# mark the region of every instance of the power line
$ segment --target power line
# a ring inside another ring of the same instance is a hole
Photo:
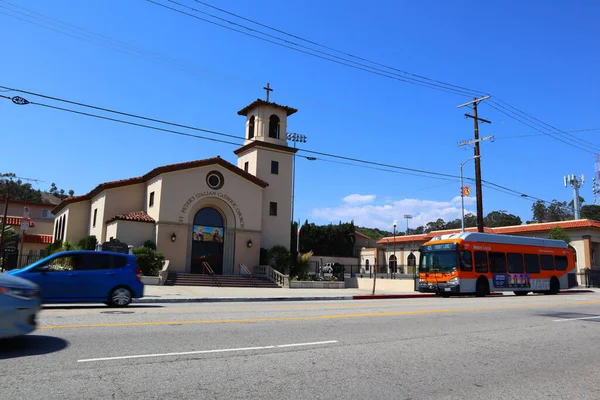
[[[595,151],[588,148],[585,148],[556,136],[536,126],[515,114],[509,111],[505,111],[506,107],[491,101],[486,104],[490,107],[502,113],[535,130],[543,134],[561,142],[568,145],[584,151],[590,153],[595,154],[600,151]]]
[[[198,70],[208,73],[204,68],[193,65],[141,48],[123,42],[76,26],[36,12],[12,3],[2,0],[6,4],[25,10],[30,13],[29,14],[16,10],[0,6],[12,12],[16,12],[31,18],[65,29],[75,34],[67,33],[23,18],[0,11],[0,13],[64,34],[71,37],[109,48],[113,50],[155,63],[159,60],[173,65],[177,68],[194,73]],[[377,65],[399,72],[404,75],[389,76],[386,71],[379,69],[383,74],[369,70],[365,71],[389,78],[410,83],[407,76],[411,76],[421,79],[416,81],[418,85],[457,94],[464,95],[472,93],[485,93],[479,91],[429,78],[398,69],[393,67],[343,52],[296,35],[293,35],[261,23],[197,0],[193,1],[269,29],[323,48],[329,49],[356,59]],[[571,131],[562,131],[520,110],[501,100],[491,101],[505,110],[500,110],[496,107],[491,107],[506,115],[542,133],[539,135],[546,135],[578,149],[589,152],[589,150],[581,147],[582,146],[592,149],[595,154],[600,151],[593,143],[570,135]],[[262,34],[264,33],[207,13],[195,9],[172,0],[167,0],[172,3],[177,4],[200,13],[211,16]],[[559,133],[568,136],[577,141],[580,146],[558,139],[554,135]],[[149,0],[152,3],[156,4],[210,23],[215,23],[181,11]],[[99,39],[101,43],[94,42],[88,38]],[[296,43],[286,40],[285,42],[300,46]],[[358,64],[372,69],[373,67],[358,63]],[[431,86],[430,81],[439,85]],[[283,46],[295,50],[298,50],[289,46]],[[217,25],[230,29],[231,28],[218,24]],[[547,132],[553,128],[555,132]],[[47,20],[57,21],[58,23],[52,22]],[[276,38],[280,41],[285,39]],[[520,118],[515,117],[516,113]],[[85,35],[83,37],[76,35]],[[256,37],[262,40],[264,38]],[[348,60],[348,62],[357,62]],[[235,30],[236,32],[245,33]],[[355,66],[347,65],[354,68]],[[427,83],[425,85],[419,83]],[[30,14],[35,14],[39,17]],[[357,68],[363,70],[364,68]]]
[[[36,102],[27,100],[18,96],[12,97],[0,95],[0,97],[9,100],[18,105],[37,105],[43,107],[90,117],[164,132],[189,137],[238,146],[240,146],[244,143],[235,142],[188,133],[124,120],[80,111],[43,103]],[[404,167],[334,154],[304,149],[299,149],[299,152],[317,155],[347,162],[351,162],[385,168],[397,171],[402,171],[407,174],[430,178],[446,178],[459,179],[459,176],[420,169]],[[116,114],[123,115],[155,122],[159,120],[161,124],[172,125],[179,127],[188,127],[185,125],[172,123],[170,122],[119,111],[64,99],[54,96],[50,96],[14,88],[10,90],[21,93],[25,93],[50,99],[60,102],[64,102]],[[546,202],[546,201],[486,180],[481,180],[488,187],[504,190],[507,193],[511,193],[525,199],[533,199]],[[215,131],[192,127],[196,130],[208,133],[215,133]],[[243,142],[244,138],[217,132],[216,133],[236,138]],[[0,89],[5,89],[9,87],[0,85]],[[472,178],[464,178],[472,181]]]
[[[547,134],[543,133],[524,133],[524,134],[508,136],[494,136],[494,140],[505,139],[511,139],[522,138],[531,137],[544,136]],[[570,134],[577,133],[593,131],[599,131],[600,127],[596,127],[598,128],[592,128],[573,130],[565,131],[562,133],[572,133]]]
[[[350,60],[308,47],[258,30],[197,9],[173,0],[167,0],[171,3],[178,5],[194,12],[199,13],[260,34],[316,52],[327,55],[327,57],[321,56],[263,38],[218,23],[157,2],[153,0],[146,0],[149,2],[179,13],[256,38],[333,62],[389,78],[459,95],[472,96],[484,94],[483,92],[451,84],[414,74],[363,58],[357,57],[353,55],[286,32],[256,21],[197,0],[195,2],[255,24],[299,40],[343,54],[356,59],[397,71],[403,74],[391,73],[387,71]],[[599,148],[591,142],[575,137],[536,118],[501,100],[493,101],[496,106],[490,106],[512,118],[531,127],[526,121],[528,120],[535,125],[539,126],[545,130],[537,129],[546,135],[578,149],[589,152],[591,151],[582,146],[592,149],[594,153],[600,152]],[[581,146],[565,141],[554,136],[557,132],[562,133],[570,137]],[[347,64],[348,62],[357,64],[361,67]],[[333,60],[328,57],[333,57],[344,61]],[[511,112],[498,109],[498,107],[503,108]],[[515,114],[521,116],[521,118],[515,117]],[[505,106],[509,107],[513,110],[508,110]],[[406,75],[414,76],[413,79]]]
[[[216,22],[198,16],[182,10],[159,3],[153,0],[145,0],[148,2],[190,17],[236,32],[289,49],[342,65],[355,69],[360,70],[388,78],[408,83],[454,94],[464,96],[472,96],[474,92],[455,89],[434,83],[425,82],[415,78],[404,77],[392,72],[380,72],[381,70],[349,60],[341,61],[334,59],[339,57],[329,54],[328,57],[313,53],[300,49],[298,44],[294,43],[296,47],[285,44],[290,41],[279,39],[286,43],[281,43],[259,36]],[[167,1],[195,11],[199,11],[195,9],[172,0]],[[240,25],[231,21],[227,21],[232,25]],[[247,27],[245,28],[256,32],[256,30]],[[359,66],[350,64],[349,63],[359,64]],[[312,48],[311,51],[317,51]]]
[[[586,140],[572,136],[570,133],[559,129],[554,126],[547,123],[515,107],[500,99],[494,99],[493,102],[498,102],[503,104],[517,113],[522,115],[531,120],[535,121],[538,125],[555,133],[559,133],[567,135],[573,139],[592,146],[596,146],[595,144]]]

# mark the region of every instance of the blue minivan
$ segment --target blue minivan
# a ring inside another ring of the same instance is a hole
[[[123,307],[129,305],[133,299],[143,297],[144,285],[141,280],[142,276],[141,270],[137,264],[135,255],[100,251],[89,251],[76,250],[55,253],[32,264],[23,268],[5,273],[29,280],[40,286],[42,303],[94,303],[101,302],[114,307]]]

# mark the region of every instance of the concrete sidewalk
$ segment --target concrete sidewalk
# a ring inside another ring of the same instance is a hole
[[[211,302],[257,302],[282,301],[354,300],[408,298],[421,298],[434,297],[434,294],[425,294],[413,291],[407,292],[376,290],[374,297],[370,290],[352,289],[300,289],[278,288],[240,288],[193,286],[164,286],[146,285],[144,298],[134,299],[133,303],[188,303]],[[599,293],[600,289],[582,287],[574,290],[562,291],[560,293]]]

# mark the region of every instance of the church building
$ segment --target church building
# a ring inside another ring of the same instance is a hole
[[[135,247],[143,245],[145,241],[152,241],[170,263],[169,270],[176,272],[203,273],[203,261],[207,261],[216,274],[230,275],[239,273],[239,265],[255,266],[259,264],[260,248],[271,248],[276,245],[290,247],[293,168],[296,149],[288,146],[286,139],[287,117],[298,111],[293,108],[269,102],[267,93],[267,101],[258,99],[239,111],[237,115],[246,116],[245,143],[233,152],[237,157],[237,166],[219,157],[157,167],[143,176],[99,184],[88,194],[65,199],[52,210],[55,216],[53,240],[64,240],[75,243],[87,235],[95,235],[100,243],[116,239]]]

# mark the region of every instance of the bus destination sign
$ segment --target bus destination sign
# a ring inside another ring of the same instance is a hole
[[[446,243],[442,244],[436,244],[424,246],[423,249],[425,251],[439,251],[452,250],[456,250],[458,246],[456,243]]]

